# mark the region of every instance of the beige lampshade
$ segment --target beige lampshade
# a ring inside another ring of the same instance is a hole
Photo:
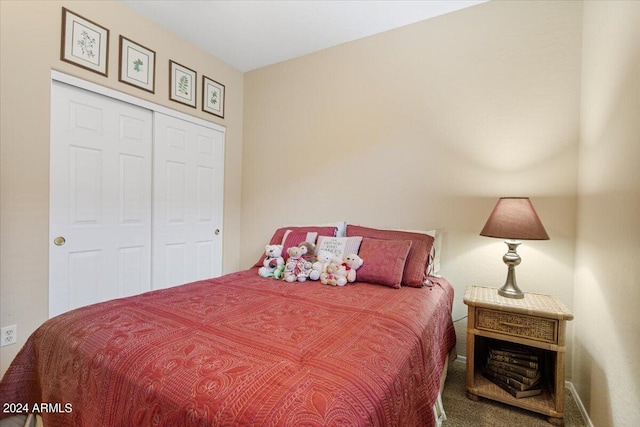
[[[480,234],[483,236],[517,240],[548,240],[549,237],[534,208],[529,198],[519,197],[505,197],[499,199]]]

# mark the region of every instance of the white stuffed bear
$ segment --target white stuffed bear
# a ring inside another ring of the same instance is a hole
[[[361,258],[356,254],[352,254],[344,258],[342,265],[346,267],[347,273],[347,281],[352,284],[356,279],[356,270],[362,266],[364,262],[362,258]]]
[[[285,263],[282,255],[283,245],[265,245],[265,259],[263,262],[263,266],[257,271],[261,277],[273,277],[275,272]]]
[[[283,280],[290,282],[298,281],[303,282],[308,278],[312,268],[312,264],[304,259],[303,256],[307,251],[306,246],[295,246],[289,248],[287,251],[289,257],[285,265]]]
[[[310,273],[309,278],[312,280],[319,280],[322,273],[326,272],[326,268],[330,263],[332,259],[333,255],[330,251],[320,250],[316,256],[317,261],[312,264],[312,270]]]

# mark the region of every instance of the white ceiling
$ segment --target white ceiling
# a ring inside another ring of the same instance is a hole
[[[381,0],[377,1],[361,0],[234,0],[120,0],[133,9],[218,58],[243,72],[286,60],[340,44],[478,4],[488,0],[429,0],[397,1]]]

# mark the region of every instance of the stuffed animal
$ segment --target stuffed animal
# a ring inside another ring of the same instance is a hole
[[[284,274],[285,264],[280,264],[276,269],[273,274],[273,278],[277,280],[280,280]]]
[[[307,280],[312,268],[312,264],[304,259],[303,256],[306,252],[306,247],[302,246],[296,246],[288,248],[287,252],[289,257],[285,265],[283,280],[290,282],[298,281],[303,282]]]
[[[326,272],[327,266],[331,263],[333,255],[330,251],[320,250],[316,256],[317,260],[312,265],[312,270],[309,277],[312,280],[319,280],[322,273]]]
[[[303,256],[303,258],[307,261],[312,263],[313,264],[317,259],[315,255],[314,256],[315,250],[315,246],[313,243],[306,241],[302,242],[297,246],[301,247],[305,247],[306,251],[306,252]]]
[[[345,286],[347,283],[347,271],[345,267],[340,263],[334,260],[326,267],[326,271],[320,275],[320,279],[321,283],[326,285],[339,286]]]
[[[280,266],[284,266],[285,262],[282,256],[283,245],[265,245],[265,259],[263,262],[263,266],[258,270],[258,274],[262,277],[274,277],[274,273],[278,270]]]
[[[342,265],[346,268],[347,272],[347,281],[352,284],[356,279],[356,270],[362,266],[364,262],[357,254],[351,254],[344,258]]]

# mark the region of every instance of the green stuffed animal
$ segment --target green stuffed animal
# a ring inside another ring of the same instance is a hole
[[[285,265],[283,264],[279,264],[277,268],[273,272],[273,278],[277,280],[281,279],[284,273],[285,267]]]

